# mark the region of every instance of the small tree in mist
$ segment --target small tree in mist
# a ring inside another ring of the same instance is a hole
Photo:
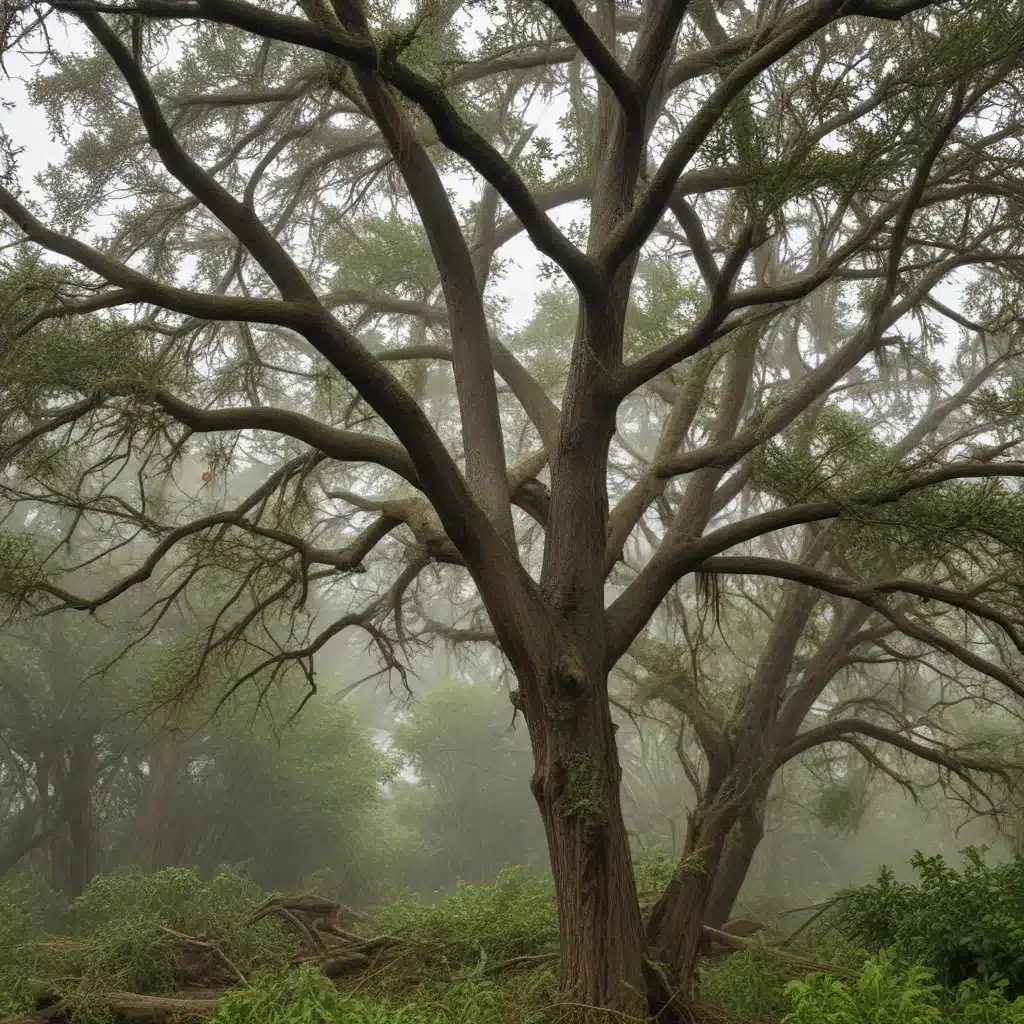
[[[206,674],[265,687],[291,662],[315,685],[314,658],[344,629],[363,629],[393,669],[424,632],[493,633],[519,684],[514,698],[533,743],[532,790],[543,820],[557,895],[564,995],[572,1004],[638,1014],[689,993],[712,872],[680,874],[643,930],[621,808],[608,675],[687,576],[762,572],[866,603],[913,637],[923,629],[892,603],[892,593],[924,595],[870,561],[810,569],[784,552],[770,564],[726,551],[798,526],[899,516],[927,493],[945,509],[994,509],[975,539],[1004,570],[994,579],[928,583],[928,596],[1017,636],[1005,608],[1020,597],[1019,476],[1018,311],[1021,5],[970,0],[744,0],[720,11],[710,0],[488,6],[470,25],[470,8],[422,3],[411,12],[344,0],[256,5],[240,0],[37,0],[4,10],[8,48],[51,46],[29,85],[31,98],[68,145],[65,161],[41,178],[42,202],[20,192],[9,144],[0,201],[7,236],[2,353],[3,500],[10,520],[49,504],[74,513],[60,546],[4,542],[5,592],[14,602],[98,611],[155,574],[163,586],[147,622],[217,579],[228,598],[189,658],[197,685]],[[572,302],[553,294],[540,308],[548,327],[515,334],[488,286],[502,270],[498,249],[523,231]],[[816,474],[827,417],[850,401],[870,405],[886,387],[903,396],[902,414],[872,428],[879,451],[853,473]],[[935,444],[916,416],[922,397],[989,366],[993,388],[985,430]],[[113,587],[71,586],[61,571],[102,554],[75,545],[83,521],[114,550],[129,543],[137,566]],[[690,844],[703,859],[718,860],[731,828],[724,792]],[[973,649],[974,636],[943,648],[1023,694],[1012,670]],[[476,194],[468,210],[457,207],[444,176],[469,171]],[[766,486],[764,455],[773,443],[800,454]],[[551,211],[579,200],[586,222],[557,226]],[[748,721],[759,726],[776,694],[770,687],[757,693]],[[952,360],[938,351],[943,326],[964,336]],[[55,29],[62,13],[81,35],[64,51]],[[445,600],[460,614],[482,603],[481,622],[445,619]]]
[[[966,542],[959,523],[946,536],[924,535],[914,522],[872,523],[875,547],[857,551],[858,539],[832,529],[824,537],[809,532],[787,568],[764,556],[737,559],[752,575],[718,579],[713,595],[694,594],[673,603],[660,639],[650,631],[634,644],[622,669],[641,712],[676,725],[682,769],[696,792],[683,857],[692,856],[705,818],[719,818],[730,830],[717,859],[704,858],[714,881],[704,923],[719,929],[729,918],[764,834],[766,809],[777,774],[798,758],[805,770],[801,798],[821,821],[854,830],[867,809],[867,785],[872,774],[897,784],[916,801],[923,790],[934,787],[960,804],[963,816],[1005,817],[1011,810],[1022,761],[998,736],[1019,724],[1021,709],[1012,679],[1006,686],[1000,641],[944,602],[928,601],[935,587],[953,577],[965,591],[997,569]],[[862,579],[868,574],[855,558],[881,561],[891,578],[865,590],[834,572]],[[915,596],[874,608],[875,593],[901,590]],[[971,403],[963,402],[956,431],[975,429]],[[973,654],[987,646],[998,657],[986,667]],[[899,550],[879,551],[877,542],[901,537]],[[772,572],[791,576],[789,583],[753,575]],[[948,518],[948,510],[928,508],[934,520]],[[950,638],[971,637],[970,652]],[[817,588],[805,583],[821,573]]]
[[[491,882],[501,868],[535,863],[543,845],[543,835],[528,789],[532,761],[525,730],[512,731],[512,710],[505,696],[486,686],[452,685],[431,691],[422,702],[411,706],[392,735],[392,746],[416,775],[415,783],[397,784],[392,793],[398,821],[417,832],[433,852],[430,863],[421,865],[416,881],[431,888],[449,887],[459,882]]]

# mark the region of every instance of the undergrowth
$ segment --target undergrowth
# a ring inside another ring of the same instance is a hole
[[[461,885],[454,893],[435,903],[425,903],[410,899],[397,901],[381,910],[374,921],[379,929],[402,937],[404,942],[430,948],[437,956],[437,962],[451,968],[492,966],[517,957],[546,954],[557,950],[558,932],[553,889],[550,880],[533,875],[520,867],[501,871],[493,885]]]
[[[297,939],[276,920],[266,919],[250,925],[245,920],[264,897],[258,886],[227,872],[207,882],[188,869],[169,869],[148,875],[133,870],[98,876],[66,912],[67,932],[61,935],[43,935],[38,920],[12,930],[0,953],[0,1006],[14,1012],[36,997],[41,986],[55,981],[66,998],[85,1001],[93,991],[123,991],[162,995],[180,988],[185,970],[200,974],[205,969],[215,977],[234,974],[220,955],[185,941],[182,936],[211,943],[241,974],[285,963],[298,951]]]
[[[910,862],[918,877],[917,885],[898,882],[890,868],[882,868],[875,883],[849,892],[831,922],[834,929],[876,951],[889,948],[899,960],[923,965],[934,972],[940,984],[953,988],[970,979],[1004,978],[1011,996],[1024,995],[1024,860],[1016,858],[992,867],[986,864],[982,851],[972,848],[966,850],[963,868],[957,872],[940,857],[916,854]]]
[[[793,1009],[782,1018],[784,1024],[945,1024],[1024,1024],[1024,998],[1007,999],[1004,982],[988,985],[972,980],[950,990],[936,983],[934,972],[917,964],[900,963],[891,953],[884,951],[866,961],[856,981],[846,982],[824,974],[813,974],[804,979],[790,982],[783,990]]]
[[[294,967],[300,939],[277,918],[248,921],[266,895],[252,883],[227,872],[207,882],[191,871],[175,869],[148,875],[128,871],[98,877],[72,906],[64,910],[40,877],[26,873],[0,886],[0,1016],[30,1009],[47,986],[77,1009],[80,1024],[108,1024],[93,1008],[104,990],[167,994],[204,971],[221,986],[235,985],[221,1000],[212,1024],[543,1024],[556,1018],[558,923],[551,881],[517,868],[503,871],[492,885],[467,885],[434,900],[399,899],[357,926],[368,936],[391,936],[386,955],[336,985],[313,966]],[[701,1001],[731,1019],[789,1024],[1024,1024],[1024,998],[1019,998],[1024,966],[1024,868],[1019,860],[990,869],[975,850],[958,873],[938,858],[914,857],[918,885],[901,884],[885,869],[874,884],[847,894],[838,911],[783,952],[759,940],[701,972]],[[657,850],[636,861],[638,890],[647,905],[663,890],[675,865]],[[830,973],[802,975],[810,958],[833,966]],[[187,936],[208,943],[217,953],[188,942]]]
[[[532,978],[526,985],[475,977],[457,977],[446,984],[424,983],[398,997],[376,990],[351,993],[342,992],[313,968],[283,973],[258,975],[249,988],[233,990],[222,999],[212,1024],[502,1024],[533,1024],[542,1020],[543,1003],[551,998],[551,979]]]

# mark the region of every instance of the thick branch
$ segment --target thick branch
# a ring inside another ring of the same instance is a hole
[[[300,440],[338,462],[370,462],[391,470],[416,487],[420,487],[418,474],[407,452],[399,444],[363,433],[335,428],[297,412],[278,408],[250,408],[202,409],[191,405],[163,390],[154,393],[154,400],[174,419],[198,433],[255,430],[271,431]]]
[[[1000,682],[1024,700],[1024,683],[1004,668],[977,655],[965,646],[891,608],[883,598],[886,593],[905,592],[947,603],[1000,626],[1018,649],[1024,652],[1024,644],[1013,622],[1007,615],[973,598],[942,588],[902,579],[869,584],[839,578],[819,570],[775,559],[738,556],[709,558],[699,566],[701,572],[763,575],[792,581],[862,603],[890,620],[903,633],[947,652],[965,664]]]
[[[595,296],[600,295],[605,279],[593,262],[575,247],[536,204],[527,186],[507,161],[458,111],[439,86],[399,62],[393,53],[380,51],[373,42],[337,28],[278,13],[241,0],[138,0],[132,3],[105,3],[88,0],[56,0],[54,8],[78,15],[90,13],[136,14],[154,18],[190,20],[202,19],[234,26],[265,38],[287,42],[338,57],[366,71],[380,73],[385,80],[422,108],[432,123],[441,142],[472,165],[494,187],[525,226],[536,247],[564,270],[581,292]]]
[[[778,767],[808,750],[827,743],[846,740],[849,736],[863,736],[883,743],[911,754],[916,757],[946,769],[976,789],[978,785],[967,774],[972,771],[1006,778],[1008,771],[1008,765],[976,758],[964,753],[949,751],[924,744],[900,733],[863,719],[842,719],[821,725],[798,735],[792,744],[781,753],[778,762]]]

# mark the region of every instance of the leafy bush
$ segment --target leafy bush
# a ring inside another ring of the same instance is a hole
[[[792,969],[759,942],[751,942],[744,949],[732,954],[718,964],[701,971],[700,994],[703,1000],[738,1017],[756,1019],[779,1015],[788,1008],[789,1002],[784,993],[786,983],[792,975]]]
[[[20,951],[26,943],[39,938],[46,930],[60,924],[66,908],[60,896],[52,888],[40,872],[30,868],[8,877],[0,887],[0,1017],[23,1012],[31,1008],[37,988],[29,979],[25,963]]]
[[[341,1021],[341,1000],[338,990],[321,972],[309,967],[303,967],[298,970],[258,974],[253,977],[250,987],[236,989],[227,993],[219,1002],[212,1024],[322,1024],[326,1021]]]
[[[227,994],[220,1002],[212,1024],[496,1024],[501,1021],[529,1024],[539,1020],[535,1007],[550,999],[551,991],[524,990],[521,984],[500,984],[493,980],[481,978],[462,978],[443,984],[424,984],[394,1000],[378,994],[344,995],[316,969],[305,967],[297,971],[259,974],[253,978],[251,987],[237,989]]]
[[[652,904],[658,900],[665,891],[676,870],[678,861],[668,856],[659,845],[647,851],[634,855],[633,861],[639,899],[642,905]]]
[[[967,849],[962,873],[948,866],[942,857],[916,854],[911,862],[920,879],[919,886],[897,883],[889,869],[883,869],[876,883],[852,892],[835,922],[846,935],[861,939],[873,949],[889,947],[906,962],[919,962],[933,969],[942,985],[952,988],[970,978],[1005,977],[1011,997],[1024,994],[1024,862],[1019,857],[991,868],[985,864],[981,850]]]
[[[783,989],[794,1009],[783,1018],[783,1024],[938,1024],[942,1021],[939,999],[939,987],[935,985],[932,973],[916,965],[904,968],[884,952],[867,962],[857,980],[848,984],[828,975],[813,974],[801,981],[792,981]]]
[[[7,947],[43,933],[58,926],[63,917],[65,909],[64,901],[37,869],[29,868],[9,876],[0,886],[0,947]]]
[[[934,972],[919,965],[904,965],[889,952],[883,952],[865,962],[858,978],[850,984],[823,974],[812,974],[803,980],[789,983],[783,991],[794,1009],[783,1018],[783,1024],[957,1024],[1024,1024],[1024,998],[1007,999],[1005,980],[992,984],[971,980],[950,991],[935,983]]]
[[[1018,997],[1011,1002],[1006,995],[1006,981],[1000,981],[993,985],[983,984],[973,979],[958,987],[949,1015],[959,1024],[1024,1024],[1024,997]]]
[[[409,900],[399,901],[383,909],[377,917],[378,927],[401,936],[406,942],[420,943],[442,953],[449,965],[456,966],[497,962],[515,957],[548,952],[557,948],[558,934],[553,888],[551,881],[536,876],[521,868],[509,868],[501,872],[492,886],[460,885],[456,892],[431,905]]]
[[[833,922],[847,937],[864,943],[869,949],[877,951],[891,945],[896,939],[900,924],[915,905],[919,895],[917,889],[912,885],[897,881],[892,868],[884,864],[880,869],[876,882],[845,893],[840,909],[833,917]]]
[[[276,920],[266,919],[251,925],[244,923],[264,894],[251,883],[232,874],[221,874],[207,884],[189,869],[170,869],[150,875],[131,870],[98,876],[70,909],[72,935],[48,938],[28,935],[10,947],[6,962],[17,964],[20,977],[60,978],[66,995],[83,996],[90,992],[120,990],[157,994],[177,989],[191,957],[193,968],[225,971],[225,966],[216,955],[190,946],[172,931],[214,944],[242,973],[287,962],[297,950],[297,939]],[[23,984],[16,994],[23,1001]]]
[[[277,921],[267,919],[250,926],[244,922],[265,895],[256,885],[234,874],[222,873],[206,884],[195,872],[185,869],[168,869],[149,875],[132,870],[98,876],[72,907],[73,932],[90,937],[81,966],[83,981],[90,987],[157,993],[172,990],[180,983],[181,956],[188,948],[166,929],[213,943],[243,972],[284,962],[297,951],[298,940]]]

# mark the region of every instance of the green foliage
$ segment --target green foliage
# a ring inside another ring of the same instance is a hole
[[[633,861],[638,895],[641,903],[654,902],[663,894],[672,879],[677,868],[677,861],[666,853],[662,847],[658,846],[639,854],[634,854]]]
[[[783,990],[793,971],[761,943],[754,941],[708,970],[702,971],[700,991],[702,999],[735,1015],[746,1018],[757,1018],[779,1015],[789,1006]]]
[[[864,943],[869,949],[878,950],[894,942],[901,922],[914,904],[917,893],[913,886],[898,881],[891,866],[883,865],[880,869],[877,879],[873,884],[861,887],[848,893],[833,918],[833,922],[841,932]]]
[[[395,759],[380,749],[350,711],[336,702],[313,700],[296,720],[284,725],[298,699],[294,690],[286,689],[268,697],[257,709],[251,701],[233,703],[210,725],[189,738],[176,753],[175,774],[160,835],[177,837],[177,856],[209,876],[224,864],[245,865],[247,875],[265,889],[292,890],[316,870],[331,867],[335,893],[346,901],[360,901],[374,894],[373,835],[367,828],[380,803],[382,786],[393,779],[397,766]]]
[[[249,988],[233,990],[220,1003],[212,1024],[489,1024],[502,1020],[524,1024],[540,1019],[536,1007],[551,996],[550,977],[546,973],[541,983],[535,978],[502,983],[483,978],[459,978],[443,984],[427,983],[390,997],[382,992],[347,995],[340,992],[318,971],[307,967],[297,971],[256,975]]]
[[[341,1000],[337,988],[319,971],[310,967],[303,967],[297,970],[261,973],[254,976],[249,987],[236,989],[228,993],[220,1002],[212,1024],[321,1024],[325,1021],[341,1020]]]
[[[985,862],[982,851],[970,847],[961,872],[949,867],[941,856],[925,857],[918,852],[911,862],[920,880],[918,886],[898,883],[889,869],[883,869],[875,883],[852,892],[835,920],[838,927],[846,934],[860,939],[876,950],[888,946],[905,962],[920,962],[934,971],[942,984],[952,987],[972,978],[1004,977],[1011,995],[1024,995],[1024,896],[1024,860],[1016,858],[990,868]]]
[[[443,951],[443,961],[452,967],[482,966],[521,956],[547,953],[557,948],[558,930],[552,882],[517,867],[502,871],[492,886],[460,885],[456,892],[433,904],[426,904],[410,900],[399,901],[382,909],[377,924],[386,931],[400,935],[403,940]]]
[[[393,787],[395,821],[419,836],[432,848],[412,881],[420,890],[445,888],[460,881],[487,882],[502,868],[515,864],[540,865],[546,861],[541,821],[528,786],[533,762],[524,722],[513,727],[513,710],[506,695],[489,687],[460,684],[441,687],[413,706],[393,734],[392,747],[415,773],[418,781]]]
[[[823,974],[813,974],[801,981],[790,982],[784,990],[794,1009],[783,1018],[783,1024],[917,1024],[939,1024],[942,1018],[939,1000],[939,988],[934,983],[932,973],[918,966],[900,967],[888,954],[883,953],[866,963],[859,977],[849,984]]]
[[[664,345],[666,339],[685,330],[696,314],[703,295],[702,288],[683,279],[671,264],[652,259],[642,261],[638,267],[635,286],[626,320],[625,337],[626,349],[633,358]]]
[[[0,947],[7,947],[41,935],[48,929],[52,929],[62,920],[64,909],[61,899],[38,869],[30,866],[7,877],[0,886]]]
[[[816,418],[796,424],[779,437],[762,445],[756,457],[756,471],[760,485],[786,502],[797,503],[817,498],[845,498],[865,491],[876,478],[880,483],[890,466],[887,446],[874,433],[872,425],[858,412],[825,406]]]
[[[52,928],[61,920],[63,908],[60,898],[39,871],[29,868],[8,877],[0,886],[0,1016],[13,1015],[30,1009],[34,1001],[35,987],[28,976],[18,951],[28,943],[41,937],[47,928]]]
[[[1021,1024],[1024,1020],[1024,998],[1007,999],[1005,982],[989,985],[974,981],[967,982],[950,991],[935,983],[934,972],[918,964],[902,964],[892,953],[883,952],[865,962],[857,979],[847,983],[824,974],[814,974],[785,986],[784,993],[793,1008],[783,1019],[783,1024],[938,1024]]]
[[[264,895],[252,882],[224,873],[207,883],[191,870],[169,869],[150,875],[127,871],[98,876],[71,908],[72,935],[66,939],[29,941],[18,947],[17,956],[23,963],[32,962],[32,976],[59,979],[74,990],[68,994],[87,998],[88,992],[118,990],[159,994],[172,991],[181,984],[182,958],[187,948],[167,929],[215,944],[243,972],[286,962],[297,950],[296,938],[276,920],[265,919],[250,925],[245,922]]]
[[[994,984],[984,984],[972,979],[958,987],[951,1009],[951,1016],[960,1024],[1024,1024],[1024,997],[1019,996],[1012,1001],[1006,997],[1006,981],[1000,981]]]

